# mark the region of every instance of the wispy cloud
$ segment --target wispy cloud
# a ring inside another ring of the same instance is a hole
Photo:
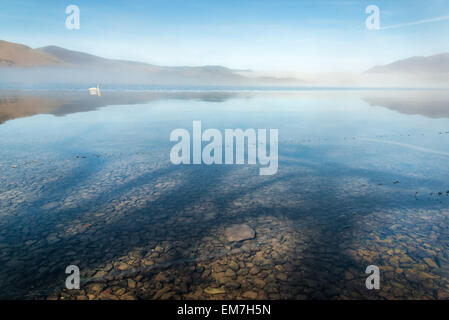
[[[420,20],[412,22],[405,23],[393,25],[382,27],[379,29],[389,29],[398,28],[415,25],[423,24],[440,21],[447,20],[449,20],[449,15],[445,15],[447,16],[442,16],[428,19]]]

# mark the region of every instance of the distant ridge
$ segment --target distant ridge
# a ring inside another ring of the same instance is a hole
[[[380,66],[376,66],[366,71],[365,73],[382,73],[386,74],[390,73],[417,74],[425,74],[427,75],[432,74],[436,74],[449,73],[449,53],[442,53],[440,54],[434,55],[426,57],[420,56],[413,57],[397,61],[386,65]]]
[[[77,51],[70,50],[57,46],[51,45],[43,47],[36,49],[37,51],[52,55],[60,60],[70,64],[77,65],[91,65],[113,63],[116,61],[108,59],[103,58],[90,54]]]
[[[107,83],[138,84],[174,85],[286,85],[297,84],[300,80],[292,78],[274,78],[250,77],[240,74],[241,70],[234,70],[226,67],[213,65],[196,67],[182,66],[171,67],[154,65],[141,62],[104,58],[83,52],[75,51],[52,45],[34,49],[18,44],[0,40],[0,67],[7,67],[10,78],[20,83],[27,81],[54,83],[77,83],[84,82],[109,84]]]
[[[0,40],[0,67],[27,67],[44,66],[48,66],[61,65],[62,61],[55,56],[47,53],[38,51],[24,45],[9,42]]]

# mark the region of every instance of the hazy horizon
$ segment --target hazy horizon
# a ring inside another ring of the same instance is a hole
[[[88,52],[73,51],[62,47],[49,46],[33,49],[26,45],[0,40],[0,64],[2,75],[0,82],[2,89],[46,89],[54,89],[54,84],[64,90],[89,83],[100,83],[107,86],[124,89],[129,86],[144,86],[147,91],[149,86],[185,86],[196,87],[201,86],[238,87],[295,87],[394,88],[446,88],[449,81],[449,53],[424,57],[412,57],[399,60],[383,66],[375,66],[361,73],[339,72],[265,72],[231,69],[220,65],[195,67],[189,66],[161,66],[148,64],[136,61],[109,59],[93,55]]]

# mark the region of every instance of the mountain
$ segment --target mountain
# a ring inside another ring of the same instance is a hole
[[[375,66],[364,73],[402,74],[430,75],[441,74],[449,74],[449,53],[444,53],[425,57],[419,56],[405,59],[401,60],[382,66]]]
[[[0,40],[0,67],[8,66],[9,67],[25,67],[46,66],[50,66],[61,65],[62,61],[55,56],[51,54],[44,52],[38,51],[24,45],[9,42]]]
[[[90,54],[77,51],[69,50],[61,47],[55,46],[47,46],[39,48],[35,50],[44,53],[50,55],[67,64],[74,67],[85,67],[97,69],[115,69],[125,67],[142,68],[153,71],[159,71],[163,69],[163,67],[160,67],[149,64],[139,62],[120,60],[109,59],[100,57]]]
[[[73,65],[99,65],[97,64],[105,65],[109,65],[116,61],[103,58],[89,54],[81,52],[69,50],[61,47],[50,45],[52,46],[47,46],[35,49],[37,51],[42,52],[53,56],[60,60]]]
[[[159,66],[140,62],[123,60],[109,59],[82,52],[70,50],[56,46],[47,46],[35,49],[30,48],[23,45],[9,42],[1,41],[0,46],[0,68],[5,77],[0,78],[0,82],[5,79],[17,83],[54,83],[61,84],[90,83],[137,85],[291,85],[298,81],[297,79],[269,78],[248,77],[238,73],[242,70],[235,70],[221,66],[203,66],[197,67],[181,66],[173,67]]]

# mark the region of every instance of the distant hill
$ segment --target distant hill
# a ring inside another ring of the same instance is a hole
[[[51,54],[44,52],[38,51],[24,45],[9,42],[0,40],[0,67],[8,66],[9,67],[25,67],[46,66],[50,66],[61,65],[62,61],[55,56]]]
[[[109,67],[117,63],[122,63],[122,61],[107,59],[103,58],[93,55],[77,51],[69,50],[61,47],[55,46],[46,46],[44,47],[38,48],[34,51],[42,52],[51,55],[55,57],[59,60],[72,65],[83,66],[97,66],[102,67],[106,66]]]
[[[283,78],[265,78],[249,77],[239,74],[240,70],[235,70],[221,66],[201,66],[197,67],[181,66],[172,67],[160,66],[139,62],[104,58],[82,52],[70,50],[56,46],[47,46],[35,49],[19,44],[0,41],[0,67],[4,67],[2,72],[7,72],[8,79],[12,82],[22,83],[27,82],[44,83],[92,83],[115,84],[170,85],[289,85],[299,82],[299,79]]]
[[[406,74],[421,74],[425,75],[438,74],[449,74],[449,53],[444,53],[425,57],[413,57],[401,60],[382,66],[376,66],[366,71],[365,73],[372,73],[395,74],[399,73]]]

